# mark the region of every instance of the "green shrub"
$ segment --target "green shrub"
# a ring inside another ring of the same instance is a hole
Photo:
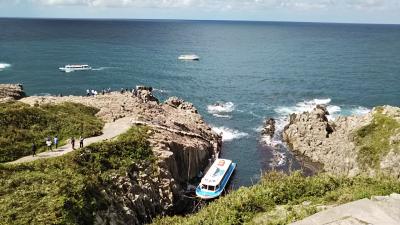
[[[261,217],[264,224],[287,224],[301,219],[317,212],[316,205],[323,204],[332,204],[343,203],[375,195],[386,195],[395,192],[400,192],[400,181],[389,177],[384,177],[370,178],[361,176],[352,178],[330,176],[326,174],[321,174],[311,177],[305,177],[298,172],[288,175],[276,172],[272,172],[264,175],[258,184],[250,187],[243,187],[220,198],[210,203],[203,208],[196,214],[186,216],[160,217],[155,220],[154,224],[164,225],[181,224],[253,224],[257,217]],[[284,214],[277,210],[277,206],[285,206]],[[309,201],[311,205],[305,206],[301,205],[304,201]]]
[[[31,154],[31,147],[34,142],[38,147],[38,152],[45,150],[45,137],[51,138],[57,135],[62,145],[68,138],[81,136],[86,137],[96,136],[101,134],[104,123],[94,115],[98,112],[98,109],[74,103],[66,103],[55,105],[46,105],[38,107],[31,107],[26,104],[18,102],[4,103],[0,104],[0,162],[11,161],[27,155]]]
[[[355,139],[356,143],[359,148],[357,160],[363,169],[371,168],[375,169],[379,169],[379,165],[381,160],[390,150],[390,149],[395,146],[391,146],[389,141],[390,137],[396,133],[396,129],[400,129],[400,124],[395,119],[383,114],[382,112],[382,108],[378,108],[374,114],[372,122],[356,131]]]
[[[153,157],[148,138],[147,127],[134,127],[116,140],[94,144],[78,150],[64,156],[15,165],[0,165],[0,224],[89,224],[94,224],[94,212],[108,206],[109,202],[100,191],[107,188],[107,179],[114,174],[128,171],[131,165],[142,162],[151,162]]]

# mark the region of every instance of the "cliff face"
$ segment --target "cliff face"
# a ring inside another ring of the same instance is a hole
[[[23,90],[23,86],[19,84],[0,84],[0,102],[19,99],[25,96],[25,94]]]
[[[328,121],[327,116],[329,113],[324,106],[317,106],[311,113],[305,112],[301,114],[294,114],[290,116],[290,122],[286,127],[283,133],[283,138],[293,150],[308,157],[313,161],[323,163],[325,171],[335,174],[344,174],[352,176],[365,172],[372,176],[380,171],[399,177],[400,177],[400,154],[398,142],[400,131],[398,126],[400,109],[388,106],[376,108],[366,115],[358,116],[339,117],[334,121]]]
[[[184,197],[184,191],[188,181],[197,176],[199,172],[204,170],[212,158],[217,156],[221,149],[221,137],[213,132],[209,126],[205,123],[193,105],[180,99],[173,97],[160,104],[152,94],[151,89],[141,89],[134,95],[130,93],[119,93],[115,92],[107,94],[87,97],[73,96],[58,97],[46,96],[35,96],[24,98],[19,101],[32,105],[41,104],[56,104],[68,101],[95,107],[100,109],[97,115],[105,121],[110,121],[124,117],[130,117],[133,125],[145,125],[151,128],[151,134],[149,139],[156,161],[154,165],[140,165],[125,175],[116,175],[103,193],[112,203],[107,208],[96,213],[96,224],[141,224],[149,221],[157,215],[183,211],[188,199]]]

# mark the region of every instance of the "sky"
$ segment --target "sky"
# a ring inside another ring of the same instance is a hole
[[[134,19],[182,19],[205,20],[245,20],[270,21],[327,22],[364,23],[377,23],[400,24],[400,0],[0,0],[0,17],[29,17],[52,18],[111,18]]]

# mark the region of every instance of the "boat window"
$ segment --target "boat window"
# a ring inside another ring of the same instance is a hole
[[[204,189],[208,189],[207,186],[208,185],[202,184],[201,188]]]
[[[208,190],[213,191],[215,191],[215,186],[212,186],[210,185]]]
[[[217,185],[216,187],[217,191],[220,187],[220,185]]]

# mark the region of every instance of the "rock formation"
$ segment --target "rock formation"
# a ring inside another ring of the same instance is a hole
[[[19,99],[25,96],[25,94],[23,90],[23,86],[20,84],[0,84],[0,102],[4,102],[6,101]]]
[[[149,166],[140,166],[124,176],[120,175],[114,178],[113,187],[104,190],[104,194],[115,202],[106,209],[96,214],[96,224],[140,224],[159,214],[182,211],[182,205],[186,204],[186,200],[183,194],[189,181],[196,177],[200,171],[204,170],[211,160],[219,154],[222,142],[221,137],[213,132],[198,113],[196,108],[191,104],[175,97],[170,98],[164,103],[160,103],[152,94],[152,88],[137,88],[137,93],[117,92],[101,95],[84,97],[80,96],[66,96],[62,97],[44,96],[34,96],[21,99],[20,101],[31,105],[42,104],[56,104],[64,102],[73,102],[95,107],[100,109],[97,115],[105,121],[112,121],[119,118],[127,117],[131,118],[132,123],[146,125],[151,128],[150,142],[156,159],[156,171],[150,172],[145,170]]]
[[[284,128],[283,137],[291,149],[310,158],[313,161],[323,163],[325,171],[335,174],[343,174],[353,176],[362,173],[366,173],[370,175],[376,174],[378,170],[400,178],[400,152],[397,145],[389,145],[390,150],[380,161],[380,169],[372,168],[363,168],[358,161],[358,157],[360,153],[360,146],[357,146],[355,136],[357,131],[373,122],[374,115],[379,110],[376,108],[366,115],[360,116],[339,117],[333,121],[328,121],[327,117],[328,112],[324,106],[318,106],[311,112],[306,112],[299,114],[294,114],[290,115],[290,123]],[[395,107],[386,106],[379,109],[383,114],[400,122],[400,109]],[[390,140],[393,144],[398,141],[400,129],[396,130]]]
[[[275,132],[275,119],[271,118],[267,119],[264,123],[263,130],[262,128],[261,134],[267,136],[269,136],[271,138],[274,136]]]

